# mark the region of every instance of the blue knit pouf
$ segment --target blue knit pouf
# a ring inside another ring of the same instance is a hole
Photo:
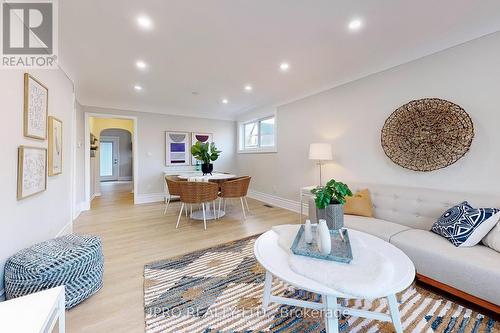
[[[89,297],[102,287],[103,273],[103,261],[102,244],[100,238],[96,236],[72,234],[43,242],[21,251],[9,258],[5,266],[5,286],[6,298],[10,299],[63,285],[65,286],[65,293],[66,309],[71,308]]]

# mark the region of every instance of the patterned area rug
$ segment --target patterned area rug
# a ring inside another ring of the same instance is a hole
[[[255,237],[192,253],[183,256],[154,263],[145,266],[144,296],[146,329],[146,333],[161,332],[249,332],[308,332],[313,333],[324,332],[323,314],[319,311],[271,303],[269,311],[264,315],[260,310],[264,279],[264,271],[254,257],[253,248]],[[463,333],[500,332],[500,324],[493,319],[459,305],[416,286],[412,286],[398,295],[403,325],[405,332],[428,332]],[[354,317],[347,317],[340,321],[340,332],[394,332],[392,324]],[[305,300],[320,302],[322,298],[316,294],[296,289],[279,281],[275,278],[273,282],[273,294]],[[388,312],[385,299],[371,301],[357,300],[347,300],[348,306],[361,309]]]

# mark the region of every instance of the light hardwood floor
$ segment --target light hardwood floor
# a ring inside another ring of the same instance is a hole
[[[274,225],[290,223],[298,223],[298,215],[283,209],[265,207],[262,202],[248,199],[251,213],[247,215],[247,221],[243,220],[239,201],[228,207],[228,214],[220,220],[208,223],[207,231],[203,231],[203,223],[182,218],[179,229],[174,229],[180,204],[172,203],[167,214],[163,215],[164,205],[160,203],[134,206],[129,183],[103,184],[101,191],[103,196],[94,199],[91,210],[82,214],[74,223],[74,232],[100,235],[103,241],[105,262],[104,285],[100,291],[89,299],[67,312],[67,332],[72,333],[78,332],[107,333],[144,332],[143,295],[143,266],[148,263],[239,239],[264,232]]]

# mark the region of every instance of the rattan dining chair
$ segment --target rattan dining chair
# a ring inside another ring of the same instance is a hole
[[[250,176],[245,176],[241,177],[235,178],[221,184],[220,197],[218,211],[220,217],[221,202],[224,201],[224,211],[226,208],[226,199],[231,198],[239,198],[241,203],[244,220],[245,218],[246,220],[245,205],[248,212],[250,211],[249,208],[246,196],[247,196],[249,186],[251,178]]]
[[[182,204],[180,213],[179,214],[176,226],[178,228],[182,214],[182,211],[185,206],[187,211],[187,205],[198,204],[202,205],[204,225],[205,231],[207,227],[206,220],[206,213],[205,204],[212,202],[213,204],[214,217],[216,217],[215,202],[218,196],[218,192],[219,188],[217,184],[209,182],[195,182],[187,181],[179,183],[180,193],[180,200]]]
[[[166,204],[165,203],[164,215],[166,215],[169,206],[172,199],[180,197],[180,194],[179,183],[185,182],[185,180],[181,179],[177,176],[173,175],[167,175],[169,176],[165,176],[165,180],[166,186],[168,190],[168,195],[165,196]],[[187,206],[186,208],[186,217],[187,215]]]

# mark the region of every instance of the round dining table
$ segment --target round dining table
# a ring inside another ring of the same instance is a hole
[[[195,174],[197,175],[189,174],[182,174],[177,176],[178,178],[186,180],[191,179],[196,179],[203,180],[205,179],[209,181],[222,181],[232,179],[237,177],[237,176],[233,174],[217,173],[212,173],[214,174],[203,175]]]
[[[186,180],[203,181],[208,181],[220,183],[228,180],[236,178],[237,176],[233,174],[217,173],[205,175],[199,174],[194,175],[192,174],[181,174],[177,176],[180,179]],[[206,207],[205,214],[206,220],[213,220],[217,218],[225,216],[225,212],[226,211],[222,210],[218,213],[210,208],[210,203]],[[199,209],[191,212],[190,216],[192,219],[199,220],[203,221],[203,210]]]

